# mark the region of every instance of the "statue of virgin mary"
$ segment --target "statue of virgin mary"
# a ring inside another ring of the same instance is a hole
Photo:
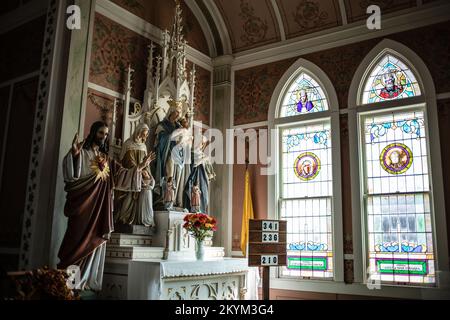
[[[173,159],[172,155],[172,151],[177,145],[177,141],[173,138],[172,134],[182,127],[179,121],[182,114],[182,109],[181,105],[174,101],[169,102],[170,107],[165,118],[157,125],[155,134],[156,134],[155,144],[156,158],[154,169],[155,181],[155,205],[160,205],[163,201],[165,190],[163,189],[170,177],[174,180],[174,185],[176,188],[176,193],[185,186],[178,184],[181,175],[180,172],[182,168],[178,165],[176,159]],[[175,200],[174,206],[179,206],[179,203]]]

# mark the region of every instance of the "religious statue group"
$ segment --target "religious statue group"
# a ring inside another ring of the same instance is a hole
[[[200,212],[207,213],[209,196],[208,189],[210,180],[214,179],[214,172],[209,158],[205,155],[204,151],[207,141],[203,140],[199,143],[194,144],[193,134],[187,117],[179,117],[182,113],[182,107],[178,104],[172,104],[165,118],[157,125],[155,133],[156,137],[154,144],[156,159],[152,166],[156,182],[154,188],[155,202],[155,206],[162,206],[166,209],[184,210],[190,212]]]
[[[149,145],[150,127],[144,123],[139,124],[130,138],[124,142],[118,160],[108,156],[108,126],[103,122],[96,122],[91,126],[89,136],[80,143],[76,134],[71,149],[63,160],[63,168],[65,187],[67,194],[64,213],[68,218],[68,226],[58,254],[60,261],[57,268],[64,269],[76,264],[80,269],[80,289],[101,290],[106,247],[106,243],[114,229],[114,224],[143,225],[147,227],[155,227],[153,210],[177,210],[187,212],[208,212],[208,190],[210,180],[215,177],[210,160],[204,153],[206,141],[194,145],[189,118],[182,116],[182,109],[178,104],[173,103],[162,121],[156,125],[154,143]]]

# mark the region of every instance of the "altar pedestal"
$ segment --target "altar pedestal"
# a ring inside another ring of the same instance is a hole
[[[241,300],[248,299],[253,300],[257,299],[257,287],[259,276],[256,268],[249,268],[247,259],[224,258],[220,260],[192,261],[176,261],[164,260],[130,261],[128,273],[128,292],[127,299],[132,300]]]
[[[128,291],[129,263],[134,260],[165,261],[184,261],[180,263],[195,261],[195,240],[182,226],[184,222],[183,219],[186,213],[177,211],[155,211],[155,218],[156,228],[150,233],[138,231],[141,234],[113,233],[110,240],[107,244],[105,265],[101,297],[104,299],[127,299]],[[205,242],[205,258],[209,260],[222,260],[224,256],[224,247],[211,247],[212,241]],[[137,230],[136,228],[146,228],[142,226],[130,226],[131,230]]]

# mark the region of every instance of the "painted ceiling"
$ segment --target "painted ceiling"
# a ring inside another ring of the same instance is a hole
[[[417,0],[347,0],[341,1],[337,0],[199,0],[204,2],[213,1],[219,12],[227,28],[232,47],[234,53],[280,41],[284,38],[289,39],[310,34],[343,25],[343,15],[344,13],[348,23],[359,21],[367,18],[366,9],[370,4],[379,5],[382,13],[389,13],[417,6]]]
[[[367,17],[366,10],[369,5],[377,4],[385,15],[417,7],[419,5],[425,6],[437,0],[292,0],[181,0],[186,30],[186,37],[190,45],[202,52],[211,56],[218,56],[229,53],[236,53],[270,44],[274,45],[278,42],[329,30],[343,25],[345,21],[349,24],[362,22]],[[110,0],[162,29],[170,28],[175,4],[175,0]],[[215,52],[210,52],[207,39],[214,44]],[[224,43],[229,43],[231,48],[228,53]],[[208,25],[203,25],[198,21],[202,21]],[[205,29],[209,30],[206,34]]]

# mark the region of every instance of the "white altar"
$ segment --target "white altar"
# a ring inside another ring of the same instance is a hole
[[[211,239],[204,241],[206,261],[199,262],[195,260],[195,241],[183,227],[186,211],[174,210],[154,211],[154,218],[156,226],[154,230],[146,230],[144,226],[130,226],[131,230],[125,230],[114,232],[107,244],[106,249],[101,298],[118,300],[133,299],[257,299],[259,275],[256,268],[248,268],[246,259],[224,258],[225,252],[224,247],[214,247]],[[114,117],[111,130],[110,155],[115,158],[120,154],[122,142],[129,138],[140,123],[146,123],[149,128],[148,151],[153,149],[158,125],[166,116],[173,103],[182,107],[180,116],[188,119],[190,130],[194,127],[194,104],[196,76],[195,71],[195,64],[188,70],[186,64],[186,42],[184,38],[181,14],[181,5],[177,4],[172,32],[164,31],[161,52],[154,58],[155,44],[150,44],[147,65],[147,80],[143,101],[132,102],[131,98],[133,69],[128,65],[125,87],[122,133],[121,139],[116,139],[115,106],[113,111]]]
[[[128,277],[128,300],[134,300],[258,300],[258,290],[259,274],[257,268],[248,267],[247,259],[224,258],[219,260],[218,259],[201,261],[180,261],[162,260],[130,261]]]
[[[249,268],[247,259],[224,258],[224,247],[212,247],[212,241],[205,241],[205,261],[195,261],[195,247],[193,239],[182,226],[183,219],[186,213],[171,211],[155,211],[155,220],[157,224],[156,232],[151,235],[142,235],[118,233],[113,233],[111,239],[107,244],[105,266],[101,298],[118,300],[133,299],[145,300],[150,299],[253,299],[257,299],[259,277],[258,268]]]

